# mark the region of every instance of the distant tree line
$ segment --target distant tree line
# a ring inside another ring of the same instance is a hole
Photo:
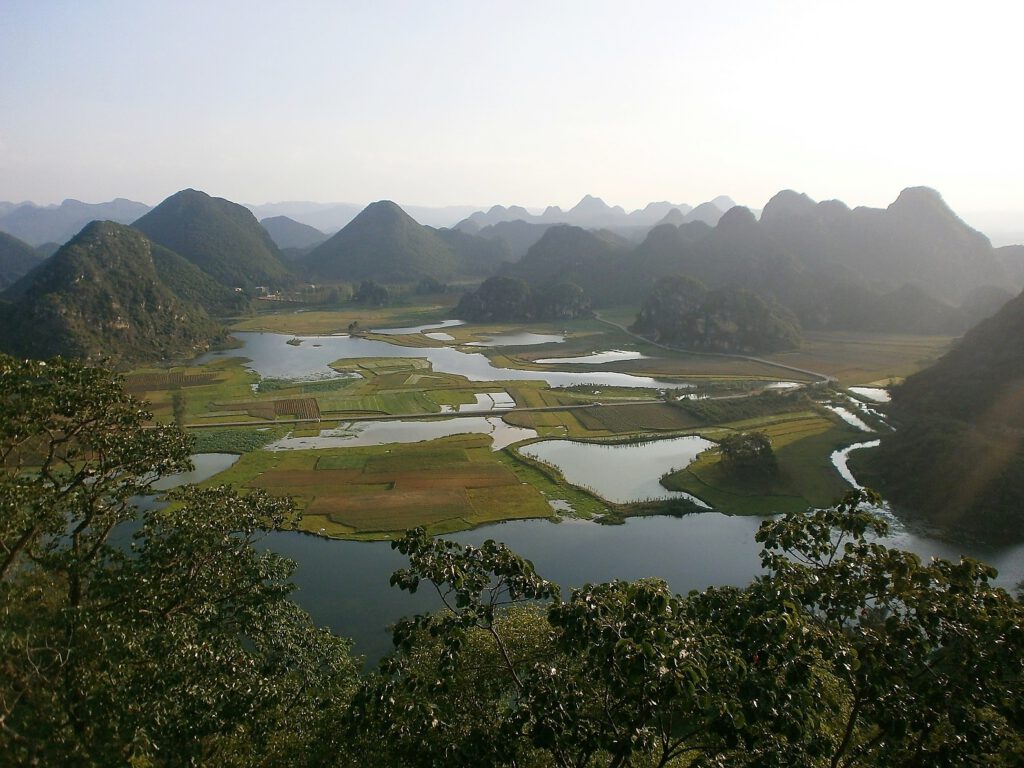
[[[568,282],[561,282],[545,286],[532,286],[521,279],[503,276],[486,279],[475,292],[464,294],[456,309],[456,314],[461,318],[481,322],[519,322],[565,320],[586,316],[590,311],[590,303],[579,286]]]

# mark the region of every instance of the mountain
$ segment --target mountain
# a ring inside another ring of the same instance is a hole
[[[481,228],[504,222],[515,221],[532,221],[536,218],[526,209],[520,206],[513,206],[507,207],[500,205],[494,205],[487,211],[477,211],[455,225],[455,229],[463,229],[468,226],[474,226]],[[556,209],[561,214],[560,209]]]
[[[711,288],[746,287],[795,311],[804,327],[956,335],[999,305],[999,286],[1005,285],[1002,262],[1012,259],[1012,252],[1001,255],[950,211],[935,191],[911,187],[886,209],[850,208],[838,200],[818,202],[789,189],[776,194],[765,206],[759,221],[747,208],[734,207],[722,215],[715,227],[696,221],[676,227],[660,225],[650,231],[616,281],[624,294],[667,274],[682,274],[699,279]]]
[[[635,210],[627,215],[631,224],[643,226],[653,226],[663,221],[672,213],[677,213],[681,218],[691,211],[692,207],[686,204],[674,204],[663,200],[663,202],[651,202],[642,209]]]
[[[502,275],[520,278],[534,287],[566,282],[580,286],[587,297],[599,306],[619,298],[620,287],[612,278],[618,266],[630,254],[631,246],[627,241],[607,231],[594,231],[568,225],[556,225],[546,230],[543,235],[528,251],[519,262],[503,267]]]
[[[303,224],[309,225],[326,233],[332,234],[348,224],[365,206],[349,203],[321,203],[306,201],[287,201],[259,205],[245,204],[260,220],[280,216],[285,216]],[[402,205],[403,209],[422,224],[440,228],[451,227],[478,210],[478,206],[461,205],[439,206]]]
[[[0,290],[3,290],[43,261],[33,247],[23,241],[4,232],[0,232]]]
[[[17,356],[44,358],[59,355],[94,360],[109,359],[119,365],[193,356],[208,348],[211,340],[223,336],[223,330],[196,304],[181,299],[160,279],[153,257],[153,245],[140,232],[117,222],[92,222],[48,260],[3,294],[4,304],[0,305],[0,347]]]
[[[567,320],[589,315],[589,304],[581,287],[567,282],[531,287],[524,280],[503,276],[495,276],[484,281],[476,291],[464,294],[454,312],[455,316],[476,322],[529,322]]]
[[[851,210],[838,201],[816,203],[806,196],[787,190],[779,193],[763,208],[760,223],[769,237],[804,263],[829,263],[843,266],[868,280],[895,285],[914,283],[942,299],[958,304],[972,289],[982,285],[999,285],[1005,281],[1005,273],[987,237],[969,227],[946,205],[938,193],[924,186],[904,189],[887,209],[858,208]]]
[[[249,210],[238,204],[191,189],[173,194],[132,225],[153,241],[173,251],[194,264],[223,285],[251,290],[257,286],[281,287],[292,283],[293,279],[276,245]]]
[[[213,317],[230,316],[247,313],[250,309],[250,300],[244,292],[237,291],[218,282],[183,257],[159,245],[152,244],[151,254],[159,279],[180,299],[187,304],[197,304]]]
[[[150,210],[148,205],[121,198],[109,202],[90,204],[71,199],[64,200],[59,206],[37,206],[31,203],[23,204],[0,215],[0,231],[6,232],[34,246],[49,242],[63,243],[80,231],[84,225],[94,220],[109,220],[124,224],[130,223]]]
[[[710,291],[699,281],[688,277],[668,276],[659,280],[644,302],[632,328],[634,332],[647,336],[655,341],[695,350],[734,353],[763,353],[797,348],[800,343],[799,327],[794,317],[780,306],[770,304],[751,291],[733,288]]]
[[[897,431],[882,437],[879,448],[856,455],[855,469],[861,482],[877,488],[895,504],[894,511],[920,519],[1008,536],[1016,540],[1024,538],[1024,385],[1024,296],[1020,294],[970,331],[945,355],[932,366],[912,376],[894,390],[888,410]]]
[[[301,249],[314,247],[328,239],[328,235],[315,228],[297,221],[286,216],[276,216],[263,219],[260,223],[270,236],[279,249],[297,248]]]
[[[513,260],[513,256],[507,243],[501,238],[489,239],[456,229],[435,229],[427,227],[447,245],[456,256],[459,275],[478,277],[492,276],[502,264]]]
[[[1002,266],[1008,277],[1016,287],[1024,286],[1024,245],[1009,245],[995,249],[996,258]]]
[[[519,221],[534,224],[567,224],[589,229],[607,229],[640,241],[648,228],[664,221],[674,211],[678,211],[679,222],[700,220],[713,225],[725,210],[736,205],[729,197],[721,196],[696,208],[682,203],[676,204],[665,201],[648,203],[645,207],[627,213],[620,205],[611,206],[598,197],[587,194],[574,207],[565,212],[559,206],[549,206],[540,214],[532,214],[521,206],[506,206],[496,205],[486,211],[476,211],[458,223],[455,228],[471,232],[501,223]]]
[[[693,209],[684,216],[684,222],[702,222],[713,226],[717,224],[724,211],[712,202],[705,202]]]
[[[387,283],[407,283],[429,278],[443,281],[457,275],[460,267],[460,257],[435,231],[418,223],[392,201],[379,201],[368,206],[339,232],[295,262],[315,279],[358,281],[371,280]]]
[[[543,235],[549,228],[557,225],[531,223],[520,220],[514,221],[504,221],[484,227],[475,233],[480,237],[503,242],[509,251],[510,259],[514,261],[520,260],[527,252]],[[470,228],[476,224],[470,224],[464,228],[461,224],[459,230],[473,234]]]

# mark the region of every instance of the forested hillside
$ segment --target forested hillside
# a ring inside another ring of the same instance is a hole
[[[1024,536],[1024,382],[1024,293],[965,335],[953,349],[932,366],[912,376],[894,391],[890,408],[897,430],[883,437],[880,448],[855,458],[866,482],[874,484],[909,514],[943,524],[989,532],[996,530],[1016,540]]]
[[[172,195],[132,225],[154,242],[180,255],[225,286],[250,290],[258,286],[283,287],[294,281],[273,240],[248,209],[224,199],[211,197],[203,192],[187,189]]]
[[[43,260],[31,245],[3,232],[0,232],[0,292],[38,265]]]
[[[224,337],[225,331],[207,315],[199,303],[203,298],[199,291],[189,290],[184,299],[161,280],[153,255],[153,245],[137,230],[111,222],[93,222],[36,270],[15,283],[2,297],[11,303],[1,303],[0,346],[11,354],[39,359],[56,355],[120,363],[134,363],[192,356],[208,348],[212,340]]]

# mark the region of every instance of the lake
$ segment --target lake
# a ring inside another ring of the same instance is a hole
[[[312,336],[250,332],[239,332],[233,334],[243,345],[239,348],[208,353],[196,359],[198,365],[224,357],[248,357],[247,367],[264,378],[281,379],[312,380],[348,376],[331,369],[329,364],[343,358],[426,358],[431,364],[434,371],[461,375],[472,381],[543,381],[553,388],[584,385],[668,389],[691,388],[692,383],[607,371],[529,371],[495,366],[483,353],[464,352],[452,347],[407,348],[382,341],[346,335]],[[296,339],[302,343],[287,343]]]
[[[473,545],[494,537],[533,562],[540,574],[567,589],[606,580],[659,577],[679,594],[713,585],[745,585],[760,573],[759,548],[752,538],[763,518],[730,516],[712,511],[680,517],[641,517],[614,526],[569,519],[556,524],[545,520],[512,521],[451,535],[454,540]],[[266,546],[297,561],[295,599],[322,625],[355,640],[355,651],[374,661],[391,648],[386,627],[403,616],[439,608],[438,597],[426,588],[411,596],[389,586],[391,572],[408,564],[384,542],[355,542],[324,539],[308,534],[291,532],[267,534]],[[437,371],[461,374],[474,381],[545,380],[552,386],[583,384],[664,388],[690,386],[614,372],[520,371],[495,367],[484,355],[445,347],[412,349],[346,335],[302,338],[301,345],[287,345],[292,336],[280,334],[238,333],[244,348],[220,354],[248,356],[251,369],[268,378],[324,378],[338,375],[328,364],[344,357],[426,357]],[[613,501],[672,496],[657,481],[665,471],[683,466],[711,443],[695,436],[621,446],[589,445],[571,441],[540,441],[522,451],[559,467],[570,482],[591,487]],[[308,438],[286,438],[275,446],[282,449],[402,442],[426,439],[463,430],[493,434],[497,447],[536,433],[509,426],[496,417],[476,417],[436,421],[363,422]],[[889,544],[929,557],[958,558],[962,553],[983,560],[1000,570],[998,583],[1011,589],[1024,578],[1024,544],[1007,546],[970,540],[952,541],[941,532],[904,528],[897,523]],[[237,457],[222,455],[196,456],[197,471],[189,476],[196,482],[228,467]],[[837,451],[832,460],[849,483],[857,484],[845,463],[849,452],[871,443]],[[483,397],[468,408],[500,407],[505,401]],[[418,333],[453,325],[436,324],[415,327]],[[506,336],[506,341],[529,342],[530,338]],[[410,332],[399,328],[383,330],[394,333]]]
[[[673,470],[683,468],[692,462],[699,453],[713,446],[712,442],[697,436],[686,436],[630,444],[608,445],[567,440],[549,440],[532,443],[519,449],[520,453],[556,467],[569,483],[593,491],[603,498],[616,503],[628,503],[659,499],[684,498],[697,502],[701,506],[708,506],[688,493],[667,490],[658,482],[661,476]]]
[[[645,517],[628,519],[620,526],[568,519],[558,524],[543,520],[511,521],[455,534],[448,537],[465,544],[479,545],[489,537],[502,542],[533,562],[539,574],[561,585],[566,597],[570,588],[616,579],[661,578],[678,594],[715,585],[744,586],[760,573],[759,548],[753,538],[763,518],[731,516],[710,512],[680,517]],[[295,532],[267,534],[265,546],[297,562],[295,599],[320,624],[355,640],[356,651],[373,661],[390,650],[390,636],[385,629],[401,617],[438,608],[441,604],[431,589],[422,589],[413,596],[388,586],[391,572],[408,564],[387,542],[357,542],[332,540]],[[973,541],[951,541],[934,532],[898,528],[885,544],[915,552],[924,558],[935,556],[956,560],[962,553],[985,561],[1001,571],[997,583],[1011,589],[1024,578],[1024,544],[1009,546]],[[203,454],[195,456],[196,471],[188,474],[188,481],[198,482],[231,465],[238,457],[225,454]],[[166,487],[181,483],[182,478],[165,478]]]

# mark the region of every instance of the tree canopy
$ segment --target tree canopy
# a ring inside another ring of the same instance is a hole
[[[140,510],[137,499],[161,476],[189,468],[190,439],[174,427],[148,426],[149,414],[121,388],[121,380],[106,371],[59,359],[43,363],[0,358],[0,558],[0,754],[13,763],[55,765],[322,764],[323,755],[338,752],[332,735],[334,720],[343,713],[356,677],[347,642],[313,626],[308,616],[288,600],[293,562],[254,548],[261,532],[289,527],[294,515],[288,502],[255,493],[242,497],[227,488],[182,491],[172,496],[172,508]]]
[[[583,585],[566,598],[530,562],[493,540],[475,548],[413,531],[393,545],[410,560],[391,580],[402,590],[436,589],[444,609],[403,620],[394,627],[395,651],[360,679],[346,641],[316,626],[289,598],[294,563],[257,546],[263,533],[292,528],[297,515],[287,500],[224,488],[174,490],[164,506],[138,503],[157,478],[189,467],[190,439],[174,427],[156,425],[111,372],[59,359],[43,363],[0,357],[0,755],[13,764],[75,765],[612,766],[1014,766],[1024,747],[1024,605],[993,583],[994,570],[972,559],[928,561],[881,543],[888,524],[870,511],[880,499],[869,491],[854,491],[835,507],[766,520],[757,533],[764,573],[746,587],[715,587],[676,596],[658,579]]]

